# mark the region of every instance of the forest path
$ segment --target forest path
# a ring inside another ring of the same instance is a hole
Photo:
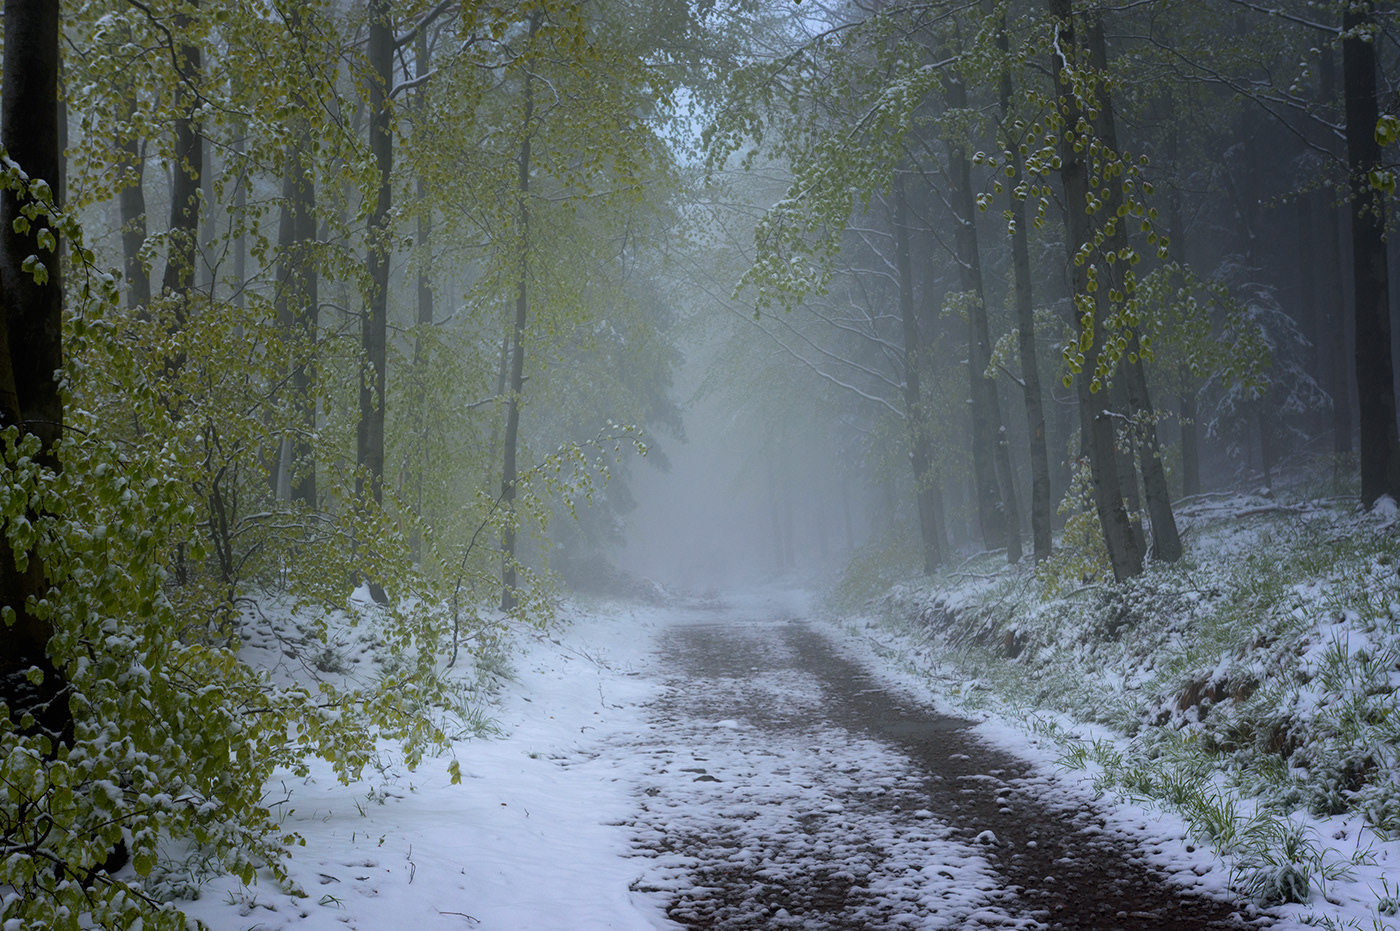
[[[934,713],[882,687],[868,671],[840,655],[826,636],[796,620],[679,623],[661,632],[653,671],[667,683],[666,693],[651,706],[652,727],[638,752],[651,759],[633,835],[638,855],[651,861],[633,889],[662,895],[669,918],[688,928],[725,929],[1043,928],[1060,929],[1235,929],[1248,924],[1230,905],[1186,892],[1149,867],[1145,856],[1105,830],[1100,813],[1082,805],[1067,808],[1042,799],[1044,778],[1031,778],[1031,766],[977,739],[968,722]]]

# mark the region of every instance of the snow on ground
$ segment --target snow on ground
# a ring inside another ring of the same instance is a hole
[[[527,636],[493,714],[503,736],[459,745],[463,784],[451,786],[444,760],[429,760],[411,774],[394,765],[394,746],[381,747],[384,768],[359,782],[341,786],[326,764],[315,763],[306,779],[282,773],[267,786],[285,825],[306,843],[292,848],[288,869],[296,888],[284,889],[266,876],[246,889],[230,876],[206,883],[198,899],[178,904],[216,931],[298,929],[493,929],[527,931],[675,928],[663,911],[675,895],[704,898],[704,878],[696,858],[641,849],[667,837],[705,838],[703,848],[719,866],[751,868],[757,882],[783,882],[783,871],[823,870],[832,881],[869,880],[873,892],[862,906],[874,912],[908,887],[907,872],[919,873],[919,894],[900,907],[911,916],[940,910],[945,917],[924,926],[940,928],[988,911],[985,900],[996,879],[978,851],[946,839],[947,829],[911,802],[920,779],[901,756],[871,741],[819,727],[778,746],[740,717],[659,724],[647,709],[666,691],[652,655],[656,634],[670,625],[717,619],[713,612],[617,609],[580,613],[554,634]],[[771,591],[739,598],[728,610],[773,617],[805,609],[800,593]],[[750,683],[800,715],[816,711],[818,692],[799,681]],[[801,919],[779,914],[731,916],[731,926],[801,927]],[[905,811],[897,822],[875,809],[899,810],[902,797]],[[841,802],[853,795],[870,801],[868,806]]]
[[[672,928],[664,910],[676,895],[703,900],[706,882],[698,859],[646,846],[677,837],[696,839],[720,868],[749,868],[756,882],[782,882],[784,871],[823,870],[832,882],[867,880],[872,891],[858,907],[889,914],[893,903],[910,916],[943,914],[918,926],[948,927],[997,910],[987,904],[996,876],[977,850],[947,839],[948,829],[914,804],[919,778],[901,756],[869,740],[820,726],[777,746],[739,713],[725,719],[658,722],[651,708],[667,691],[652,653],[657,635],[670,625],[717,620],[716,613],[624,608],[577,613],[569,625],[548,635],[527,635],[493,714],[502,736],[459,744],[463,782],[451,786],[444,760],[427,760],[412,774],[392,765],[394,746],[381,747],[384,767],[356,784],[340,785],[326,765],[314,763],[306,779],[280,774],[267,787],[287,827],[306,842],[291,849],[289,871],[296,888],[284,889],[265,875],[251,888],[228,876],[205,883],[198,898],[178,905],[216,931],[299,929],[500,929],[504,931]],[[740,598],[726,610],[771,617],[805,610],[804,595],[771,591]],[[816,711],[818,692],[799,681],[754,683],[800,716]],[[729,927],[801,927],[802,920],[780,913],[730,916]],[[917,874],[918,895],[909,898],[910,872]]]
[[[1092,801],[1106,817],[1105,830],[1143,853],[1146,861],[1179,886],[1201,896],[1234,897],[1255,867],[1220,851],[1192,832],[1183,817],[1158,805],[1103,788],[1098,782],[1104,770],[1089,757],[1067,765],[1066,745],[1093,746],[1132,757],[1136,746],[1112,729],[1059,714],[1005,706],[985,692],[969,701],[969,693],[981,691],[979,683],[969,682],[925,650],[914,651],[902,637],[868,624],[846,624],[846,649],[890,686],[945,713],[980,721],[972,730],[983,740],[1036,764],[1036,775],[1018,786],[1066,812]],[[1360,931],[1400,931],[1400,839],[1381,837],[1358,816],[1318,816],[1295,810],[1285,822],[1308,846],[1300,858],[1315,869],[1315,891],[1307,904],[1284,904],[1267,909],[1277,931],[1306,927],[1351,928]],[[1215,785],[1221,807],[1242,830],[1268,830],[1268,822],[1281,823],[1217,778]],[[1289,864],[1279,847],[1277,868]]]
[[[1002,882],[978,848],[953,840],[954,830],[925,809],[927,776],[896,750],[826,722],[821,685],[800,670],[784,667],[789,656],[765,655],[782,649],[763,628],[786,620],[733,611],[740,620],[717,632],[733,664],[692,678],[675,668],[655,670],[672,676],[672,693],[657,706],[656,736],[627,752],[650,757],[635,840],[655,861],[638,887],[678,899],[672,914],[701,926],[730,931],[758,928],[896,927],[929,929],[1034,925],[1013,920],[994,900]],[[670,621],[713,626],[718,618],[704,615]]]
[[[663,910],[673,899],[703,896],[701,862],[666,846],[679,837],[695,840],[723,869],[746,869],[759,881],[782,881],[782,872],[836,860],[840,871],[871,880],[873,910],[881,894],[904,895],[914,871],[919,895],[906,901],[927,927],[957,927],[993,904],[994,871],[976,851],[954,841],[931,813],[908,809],[899,820],[871,813],[893,807],[915,781],[901,755],[867,739],[820,727],[776,745],[739,711],[694,718],[663,734],[655,712],[670,690],[651,652],[668,627],[730,616],[805,616],[810,604],[802,593],[766,590],[730,600],[721,614],[657,608],[574,609],[571,623],[548,634],[526,634],[492,714],[503,736],[458,744],[463,784],[450,785],[446,760],[427,760],[412,774],[390,764],[352,785],[341,786],[323,764],[302,780],[284,774],[267,786],[287,827],[306,841],[290,852],[291,890],[267,878],[247,889],[230,877],[208,882],[199,898],[179,906],[217,931],[264,929],[500,929],[506,931],[675,928]],[[1199,894],[1226,895],[1230,869],[1174,815],[1124,802],[1106,807],[1106,831],[1139,848],[1151,864]],[[1367,839],[1345,818],[1308,825],[1338,847],[1372,846],[1348,878],[1332,881],[1318,914],[1370,929],[1378,896],[1400,884],[1400,845]],[[1025,721],[987,714],[977,733],[1037,765],[1024,787],[1069,810],[1097,797],[1094,766],[1068,771],[1057,764],[1064,749]],[[926,677],[913,674],[861,630],[835,642],[917,701],[938,703]],[[816,698],[799,680],[781,686],[753,681],[801,709]],[[801,926],[798,921],[771,914],[730,916],[730,928]],[[1295,906],[1275,928],[1296,927],[1304,912]],[[1110,740],[1109,732],[1074,725],[1083,738]]]
[[[232,877],[208,883],[197,901],[178,904],[217,931],[253,929],[364,929],[543,931],[589,929],[650,929],[667,925],[656,902],[627,891],[639,870],[628,858],[630,834],[620,823],[633,813],[633,788],[643,763],[601,750],[610,739],[644,729],[643,705],[656,694],[656,686],[636,673],[656,620],[624,611],[578,617],[571,627],[549,636],[528,637],[493,714],[503,738],[472,740],[458,746],[463,783],[451,786],[444,760],[426,760],[414,773],[386,771],[344,787],[325,765],[314,765],[308,779],[277,778],[268,786],[271,798],[283,798],[284,825],[304,837],[305,846],[292,848],[289,867],[299,893],[289,894],[267,878],[246,890]]]
[[[1144,807],[1128,801],[1106,798],[1094,785],[1095,768],[1069,769],[1062,765],[1064,753],[1060,743],[1017,721],[986,711],[978,713],[948,701],[946,695],[929,689],[927,679],[889,660],[888,638],[876,637],[868,630],[840,642],[842,651],[875,673],[886,687],[949,716],[970,717],[977,722],[971,731],[983,741],[1033,764],[1033,776],[1015,781],[1019,794],[1036,796],[1048,809],[1072,812],[1092,803],[1107,819],[1102,830],[1119,838],[1125,846],[1139,849],[1146,862],[1186,892],[1234,901],[1228,882],[1228,873],[1213,849],[1191,838],[1183,819],[1172,813]],[[1078,725],[1087,740],[1112,740],[1112,735],[1106,728]],[[1072,724],[1063,717],[1058,723]]]

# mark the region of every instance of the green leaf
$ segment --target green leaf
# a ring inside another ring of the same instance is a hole
[[[1378,120],[1375,130],[1375,141],[1382,146],[1388,146],[1400,141],[1400,117],[1389,114],[1384,114]]]
[[[132,859],[133,868],[138,875],[144,877],[150,874],[156,863],[156,857],[154,851],[149,849],[143,849],[135,852]]]

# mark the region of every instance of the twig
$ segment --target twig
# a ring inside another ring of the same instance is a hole
[[[438,910],[441,915],[452,915],[462,917],[476,924],[480,924],[480,920],[475,918],[472,916],[463,912]]]

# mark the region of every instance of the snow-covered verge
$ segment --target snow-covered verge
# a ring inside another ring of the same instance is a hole
[[[986,555],[924,581],[898,585],[856,612],[838,603],[832,614],[956,710],[992,720],[990,735],[1033,755],[1030,738],[1056,745],[1060,763],[1125,801],[1166,809],[1222,857],[1234,889],[1309,924],[1335,928],[1400,929],[1400,535],[1393,506],[1359,515],[1338,504],[1235,496],[1204,499],[1180,512],[1188,553],[1176,566],[1157,565],[1129,584],[1068,584]],[[1020,738],[996,723],[1019,722]]]
[[[280,885],[263,872],[255,885],[245,886],[232,876],[205,878],[190,886],[198,895],[175,904],[216,931],[271,929],[485,929],[547,931],[551,929],[650,929],[666,923],[657,898],[628,891],[640,870],[629,858],[632,832],[622,824],[633,812],[634,764],[622,755],[601,752],[609,740],[645,729],[643,707],[657,687],[637,674],[636,665],[645,657],[655,620],[619,609],[575,614],[550,632],[522,631],[514,648],[461,671],[463,694],[490,690],[490,702],[478,701],[465,722],[484,736],[459,740],[454,751],[463,779],[453,786],[445,758],[429,758],[409,772],[395,743],[380,742],[378,766],[368,767],[364,779],[343,786],[328,766],[311,762],[309,776],[280,773],[266,789],[288,832],[296,832],[286,864],[292,883]],[[332,649],[301,657],[295,623],[268,610],[274,633],[245,643],[245,658],[264,660],[289,677],[365,668],[377,662],[371,623],[364,622],[331,636]]]

